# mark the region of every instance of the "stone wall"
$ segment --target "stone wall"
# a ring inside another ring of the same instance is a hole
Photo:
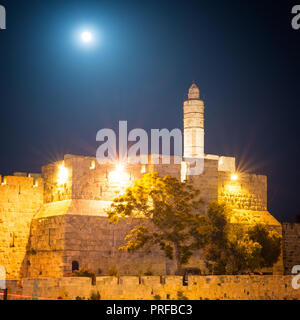
[[[189,176],[187,181],[191,182],[196,189],[200,190],[200,195],[204,203],[202,207],[202,212],[205,212],[206,206],[210,202],[218,199],[218,160],[204,159],[204,170],[202,174],[197,176]]]
[[[51,218],[43,219],[33,219],[31,225],[30,237],[28,238],[27,252],[24,258],[24,265],[21,276],[24,277],[61,277],[64,275],[63,270],[63,261],[65,245],[65,216],[61,215],[62,216],[52,216]]]
[[[237,181],[231,181],[231,173],[219,171],[218,174],[218,200],[226,203],[237,209],[241,209],[257,211],[267,211],[267,177],[262,175],[249,174],[245,173],[240,173]]]
[[[1,177],[0,192],[0,265],[6,266],[7,278],[12,279],[19,279],[21,270],[24,265],[24,259],[26,255],[30,229],[31,220],[40,208],[43,202],[43,180],[40,178],[13,176],[8,176],[4,177]]]
[[[121,252],[117,249],[125,244],[124,237],[132,228],[142,223],[151,227],[146,220],[140,219],[130,219],[122,220],[117,224],[110,224],[106,216],[77,215],[68,214],[60,216],[51,216],[42,218],[34,219],[32,223],[32,231],[29,243],[31,250],[35,254],[30,254],[26,257],[30,262],[25,277],[60,277],[72,271],[72,262],[77,261],[80,268],[88,268],[99,274],[103,274],[107,275],[114,271],[118,274],[125,275],[142,275],[150,272],[157,275],[174,274],[176,266],[173,261],[166,258],[159,248],[145,248],[134,253]],[[204,264],[199,254],[196,254],[191,260],[187,267],[204,268]]]
[[[121,252],[117,249],[125,244],[124,239],[131,229],[141,224],[147,225],[151,231],[152,226],[145,220],[136,218],[132,219],[120,220],[118,224],[110,224],[106,215],[100,216],[91,213],[92,208],[83,206],[81,202],[90,204],[90,201],[78,200],[80,204],[72,206],[73,201],[62,201],[51,204],[51,210],[62,215],[38,216],[32,223],[32,230],[29,245],[31,254],[25,257],[30,261],[29,266],[26,270],[25,277],[60,277],[72,271],[72,262],[77,261],[80,268],[89,268],[98,274],[107,275],[111,274],[112,270],[121,275],[143,275],[149,273],[156,275],[169,275],[174,274],[176,267],[174,261],[168,260],[157,246],[150,249],[146,247],[134,253]],[[207,273],[200,251],[194,254],[185,268],[198,268],[202,274]],[[283,267],[282,256],[273,268],[262,269],[263,272],[278,274],[283,274]],[[279,224],[270,226],[281,234],[281,228]]]
[[[283,252],[284,268],[285,274],[291,274],[291,271],[294,265],[300,265],[300,223],[284,223],[282,224],[283,236]]]
[[[115,166],[111,164],[102,165],[97,162],[96,158],[70,155],[65,155],[64,161],[54,163],[44,166],[42,170],[45,183],[45,203],[64,200],[77,199],[110,201],[120,193],[120,184],[111,182],[109,177]],[[231,172],[227,171],[220,171],[220,159],[222,159],[224,167],[228,163],[234,168],[234,158],[218,157],[209,155],[204,161],[204,171],[201,175],[195,176],[189,176],[188,179],[195,187],[201,191],[201,196],[204,201],[203,210],[210,201],[217,200],[230,204],[234,209],[242,209],[256,211],[267,211],[267,180],[265,176],[244,173],[239,175],[238,181],[231,181]],[[165,164],[151,164],[147,165],[131,164],[126,164],[126,171],[128,174],[128,180],[124,188],[132,185],[135,180],[141,178],[144,172],[158,172],[161,176],[170,175],[180,179],[181,173],[181,164],[174,164],[174,158],[171,156],[171,163],[167,165]],[[69,172],[69,177],[66,184],[60,186],[57,184],[58,166],[63,163]]]
[[[45,183],[45,203],[74,199],[110,201],[120,193],[120,183],[110,180],[110,173],[115,170],[115,164],[99,164],[95,157],[90,157],[70,155],[65,155],[64,161],[56,162],[42,167],[42,172]],[[142,178],[144,172],[158,172],[161,176],[170,175],[180,179],[180,164],[174,164],[174,157],[170,156],[171,164],[150,164],[146,165],[136,164],[126,164],[125,169],[128,174],[128,181],[125,182],[124,189],[132,185],[135,180]],[[63,185],[59,185],[57,181],[59,166],[63,164],[68,170],[69,174],[67,182]]]
[[[44,203],[55,202],[57,201],[68,200],[72,198],[72,174],[73,172],[72,167],[69,163],[65,163],[65,161],[59,161],[46,165],[42,167],[42,174],[44,181]],[[59,165],[65,165],[68,170],[68,178],[66,183],[62,185],[58,184]]]
[[[56,299],[60,298],[67,299],[75,299],[78,297],[87,299],[91,297],[91,294],[99,292],[102,300],[125,300],[129,299],[134,300],[151,300],[155,299],[170,300],[178,300],[186,298],[192,300],[227,300],[231,299],[236,300],[300,300],[300,290],[293,289],[291,283],[293,276],[245,276],[189,276],[187,282],[184,286],[182,277],[176,276],[168,276],[164,277],[152,276],[147,276],[137,277],[133,276],[113,277],[96,277],[96,285],[92,285],[90,278],[72,278],[68,277],[56,279],[51,278],[37,279],[23,279],[18,287],[15,283],[8,283],[8,299]],[[13,296],[16,292],[19,296]]]
[[[175,270],[174,262],[167,260],[158,248],[148,251],[144,249],[134,254],[119,252],[118,248],[124,244],[124,237],[132,228],[140,223],[142,219],[128,219],[116,225],[109,224],[105,212],[111,201],[120,191],[118,184],[114,185],[110,178],[110,172],[114,170],[115,166],[111,164],[101,165],[92,157],[66,155],[64,161],[48,165],[43,168],[43,175],[45,182],[45,203],[33,222],[30,243],[31,251],[35,253],[27,257],[29,266],[25,273],[27,277],[59,277],[71,271],[72,261],[78,261],[80,268],[87,267],[98,273],[107,274],[113,269],[122,274],[144,274],[148,272],[160,275],[173,274]],[[218,172],[219,160],[211,157],[205,160],[204,171],[202,175],[188,177],[190,182],[201,191],[201,197],[204,201],[203,207],[200,212],[204,213],[206,205],[220,196],[220,188],[230,183],[230,172]],[[141,178],[144,172],[158,172],[161,176],[170,175],[180,178],[180,164],[173,164],[173,156],[170,165],[154,164],[144,166],[127,164],[126,169],[128,176],[127,184],[131,185],[135,180]],[[261,176],[244,175],[239,182],[248,193],[256,199],[262,198],[263,205],[266,200],[266,178]],[[243,223],[266,223],[276,227],[281,234],[280,224],[267,212],[248,210],[243,212],[239,211],[236,217],[243,218]],[[57,169],[63,163],[69,171],[68,180],[64,186],[57,186]],[[200,253],[192,258],[188,267],[198,268],[205,272],[204,264]],[[276,266],[276,273],[281,272]]]
[[[48,164],[42,168],[43,179],[24,177],[5,177],[1,179],[0,192],[0,263],[6,267],[8,278],[13,279],[20,277],[61,277],[71,270],[72,261],[78,261],[80,267],[88,267],[97,272],[107,274],[115,267],[120,274],[144,274],[148,272],[161,275],[173,274],[175,269],[174,263],[166,259],[160,251],[155,249],[150,253],[144,250],[133,255],[117,251],[124,242],[124,237],[134,225],[138,224],[141,220],[137,219],[122,221],[117,225],[110,225],[104,211],[110,204],[112,199],[120,193],[120,184],[111,180],[109,173],[115,169],[115,165],[99,165],[94,157],[66,155],[63,161]],[[266,223],[281,233],[281,226],[266,209],[266,177],[246,174],[241,175],[238,181],[231,182],[230,177],[231,173],[219,171],[220,159],[213,155],[205,159],[204,171],[202,175],[188,177],[189,181],[200,190],[204,204],[199,213],[204,213],[206,205],[213,200],[224,201],[232,206],[236,213],[234,223]],[[171,156],[171,164],[127,165],[128,180],[122,188],[129,186],[137,179],[141,178],[144,172],[158,172],[161,176],[170,175],[180,178],[180,164],[174,164]],[[68,180],[62,185],[58,184],[59,165],[64,165],[68,170]],[[203,261],[198,254],[192,259],[189,266],[203,269]],[[229,163],[233,166],[234,162],[229,159]],[[229,185],[230,195],[226,194]]]

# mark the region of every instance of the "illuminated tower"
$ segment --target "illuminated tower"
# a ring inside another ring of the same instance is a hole
[[[199,89],[194,82],[189,89],[188,95],[188,99],[184,103],[184,157],[190,157],[204,158],[204,102],[200,98],[200,94]]]

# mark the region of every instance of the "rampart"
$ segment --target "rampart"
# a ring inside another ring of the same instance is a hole
[[[94,286],[90,278],[74,278],[68,277],[62,278],[24,279],[19,283],[10,281],[8,284],[8,299],[89,299],[91,295],[99,292],[101,300],[151,300],[155,299],[170,300],[178,300],[182,299],[197,300],[289,300],[300,300],[300,290],[293,289],[292,284],[293,276],[282,276],[234,275],[232,276],[189,276],[187,282],[183,283],[183,278],[179,276],[167,276],[163,277],[155,276],[146,276],[138,277],[134,276],[114,277],[109,276],[105,277],[97,277]]]
[[[7,277],[11,279],[15,279],[20,277],[20,273],[23,266],[24,258],[26,254],[28,241],[30,233],[30,227],[32,219],[41,207],[43,202],[43,179],[39,178],[18,176],[2,176],[0,186],[0,265],[5,265],[7,272]]]

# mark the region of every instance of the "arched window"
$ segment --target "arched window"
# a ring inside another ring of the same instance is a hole
[[[77,270],[79,270],[79,265],[78,261],[72,261],[72,272],[73,272]]]

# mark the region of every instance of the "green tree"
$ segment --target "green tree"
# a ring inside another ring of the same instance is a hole
[[[118,249],[130,252],[135,251],[147,245],[151,246],[158,245],[167,258],[175,260],[177,268],[175,274],[182,274],[182,266],[188,262],[193,253],[199,246],[199,240],[201,236],[195,232],[196,229],[200,230],[201,219],[199,216],[199,206],[202,201],[199,197],[199,191],[195,189],[189,184],[170,176],[160,177],[158,173],[147,173],[141,179],[134,182],[133,186],[127,189],[125,194],[116,198],[107,212],[110,221],[115,223],[119,222],[119,218],[134,217],[145,218],[140,220],[139,226],[131,230],[125,238],[126,244]]]
[[[276,231],[268,230],[266,226],[262,225],[249,226],[230,223],[230,217],[232,213],[231,209],[227,205],[213,202],[208,205],[205,221],[200,230],[195,230],[199,235],[199,246],[203,248],[203,255],[207,266],[210,272],[214,274],[232,274],[241,273],[247,271],[253,271],[263,267],[272,267],[279,257],[281,249],[281,237]]]
[[[258,224],[250,229],[248,233],[249,233],[249,238],[253,241],[259,243],[261,247],[261,264],[260,262],[261,267],[272,267],[274,263],[278,260],[281,252],[281,242],[282,238],[277,232],[273,230],[268,230],[264,225]]]

